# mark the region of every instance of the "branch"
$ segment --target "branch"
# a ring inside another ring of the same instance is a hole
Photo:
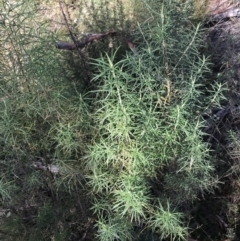
[[[61,42],[61,41],[56,43],[56,47],[60,49],[70,50],[74,50],[80,48],[80,49],[84,48],[87,44],[93,42],[94,40],[98,40],[110,35],[114,35],[118,32],[114,31],[109,31],[109,32],[101,34],[92,34],[88,36],[84,39],[81,41],[76,41],[73,43],[65,42]]]
[[[233,8],[229,9],[221,13],[213,15],[214,16],[211,16],[208,22],[216,22],[224,20],[235,17],[240,17],[240,8]]]
[[[97,33],[91,34],[85,38],[81,41],[75,41],[74,43],[64,42],[60,41],[56,43],[56,47],[59,49],[68,50],[72,50],[81,49],[83,48],[88,44],[96,40],[99,40],[105,38],[103,37],[112,36],[118,35],[118,32],[114,30],[104,33]],[[136,51],[135,45],[131,42],[125,37],[121,36],[122,39],[133,52],[137,52]]]
[[[44,171],[48,171],[53,174],[58,174],[59,172],[59,167],[55,165],[50,164],[44,165],[42,162],[36,161],[32,163],[32,165],[35,169]]]
[[[85,57],[81,51],[76,47],[78,44],[78,43],[75,38],[72,32],[68,23],[67,18],[63,9],[62,2],[59,0],[59,5],[65,22],[69,33],[74,44],[71,44],[73,45],[66,43],[62,45],[65,46],[66,50],[67,48],[71,48],[69,50],[74,47],[74,49],[76,49],[81,62],[82,62],[83,67],[87,78],[89,82],[91,79],[89,68],[87,61],[86,62]],[[65,7],[66,7],[65,1],[64,3]]]

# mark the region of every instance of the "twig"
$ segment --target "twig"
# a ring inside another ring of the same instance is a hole
[[[110,35],[110,36],[119,35],[117,36],[121,35],[115,30],[104,33],[93,33],[88,36],[82,40],[80,41],[76,41],[76,43],[72,43],[60,41],[56,43],[56,47],[59,49],[68,50],[72,50],[81,49],[85,47],[88,44],[96,40],[99,40]],[[129,49],[130,49],[135,53],[137,53],[135,45],[124,36],[120,36],[124,42],[125,42]]]
[[[78,43],[73,34],[68,23],[67,18],[63,9],[62,5],[62,1],[59,0],[59,5],[65,22],[69,33],[72,40],[74,44],[75,48],[76,49],[80,59],[83,65],[84,69],[85,70],[88,81],[90,82],[91,78],[89,72],[90,74],[89,68],[85,60],[84,61],[85,57],[77,47],[77,45]],[[67,46],[66,44],[65,46]]]
[[[75,41],[74,44],[73,44],[66,42],[58,42],[56,43],[56,47],[60,49],[71,50],[81,49],[83,48],[89,43],[93,42],[94,40],[98,40],[110,35],[113,35],[117,33],[116,31],[109,31],[109,32],[101,34],[92,34],[88,36],[81,41]]]

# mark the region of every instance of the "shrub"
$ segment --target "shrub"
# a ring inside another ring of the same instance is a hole
[[[203,142],[203,122],[200,114],[209,104],[216,105],[222,90],[214,91],[214,87],[206,88],[206,76],[209,72],[207,59],[198,52],[202,45],[200,26],[193,26],[188,17],[193,7],[187,3],[164,0],[143,1],[138,1],[136,18],[127,19],[119,0],[112,13],[106,0],[104,8],[92,1],[89,10],[89,21],[84,22],[87,27],[92,23],[98,23],[91,28],[95,31],[109,31],[109,27],[116,27],[122,39],[129,34],[134,41],[135,46],[132,50],[114,48],[120,42],[116,37],[113,48],[108,48],[104,42],[95,43],[84,50],[81,56],[57,50],[51,44],[59,37],[48,30],[47,25],[40,25],[35,21],[36,13],[31,9],[34,5],[28,2],[18,3],[3,2],[4,13],[0,27],[1,55],[0,121],[1,161],[0,193],[1,205],[12,210],[11,217],[5,223],[5,228],[11,235],[8,240],[57,239],[82,239],[88,234],[91,239],[93,233],[98,240],[129,240],[151,236],[155,239],[185,239],[188,235],[183,208],[188,209],[188,204],[207,191],[212,191],[217,182],[214,166],[207,143]],[[89,63],[85,62],[86,55],[90,57]],[[84,62],[89,68],[86,72]]]
[[[209,71],[207,59],[199,53],[199,49],[202,45],[199,25],[193,26],[187,17],[191,8],[185,4],[181,5],[173,1],[142,1],[150,17],[138,26],[134,36],[138,48],[132,53],[127,53],[125,57],[119,61],[114,60],[117,53],[110,55],[106,54],[92,62],[98,70],[93,79],[97,89],[92,92],[96,95],[92,100],[95,109],[92,113],[92,118],[97,129],[93,143],[88,146],[89,150],[86,160],[86,165],[91,173],[88,177],[88,183],[93,192],[94,201],[93,210],[98,216],[98,236],[108,240],[130,240],[131,235],[135,236],[132,231],[142,229],[160,233],[160,238],[185,239],[187,235],[187,231],[182,214],[173,210],[187,205],[205,192],[212,192],[218,181],[215,171],[214,162],[210,155],[208,144],[203,142],[203,134],[202,129],[204,125],[200,113],[210,104],[218,104],[211,94],[212,88],[207,89],[205,76]],[[128,222],[127,228],[122,232],[126,236],[120,237],[114,227],[121,225],[117,222],[119,216]],[[102,228],[102,223],[107,223],[109,228]],[[216,98],[221,91],[214,92]]]

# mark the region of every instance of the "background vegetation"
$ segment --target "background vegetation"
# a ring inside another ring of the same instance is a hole
[[[222,104],[224,87],[216,80],[210,69],[210,62],[204,54],[203,31],[200,24],[191,21],[194,11],[193,3],[189,1],[152,0],[130,1],[68,1],[55,3],[59,11],[59,18],[46,19],[48,2],[28,1],[19,2],[3,0],[1,4],[0,40],[1,44],[0,91],[0,163],[1,167],[0,188],[1,221],[0,237],[5,240],[175,240],[186,240],[191,237],[196,238],[209,238],[212,234],[201,227],[201,223],[211,224],[202,214],[203,200],[206,194],[214,193],[219,185],[219,156],[212,153],[212,147],[206,139],[204,128],[207,124],[202,114]],[[57,49],[54,45],[55,41],[81,39],[84,33],[104,33],[115,29],[118,34],[90,44],[81,50],[71,52]],[[236,145],[229,144],[229,153],[236,153]],[[238,163],[238,154],[233,159]],[[231,140],[237,137],[232,133]],[[135,45],[128,49],[129,43]],[[218,232],[211,237],[218,237]]]

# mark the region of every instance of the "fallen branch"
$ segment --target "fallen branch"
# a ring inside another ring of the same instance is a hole
[[[74,50],[80,48],[80,49],[84,48],[87,44],[93,42],[94,40],[98,40],[110,35],[114,35],[118,32],[114,31],[109,31],[109,32],[101,34],[92,34],[88,36],[84,39],[81,41],[76,41],[75,43],[63,42],[58,42],[56,43],[56,47],[60,49],[70,50]]]
[[[77,44],[78,45],[77,41],[74,36],[72,30],[71,30],[65,13],[62,5],[63,3],[59,0],[59,4],[63,17],[69,33],[71,38],[77,51],[77,53],[81,62],[82,62],[83,67],[88,81],[88,83],[91,79],[89,68],[88,64],[84,55],[78,48],[76,48]],[[70,46],[65,43],[65,48],[66,46],[70,47]],[[66,7],[65,1],[64,3],[65,7]],[[67,11],[67,8],[66,9]]]
[[[99,40],[104,38],[108,36],[113,36],[118,34],[117,31],[108,31],[110,32],[100,34],[98,33],[91,34],[85,38],[81,41],[75,41],[74,43],[64,42],[60,41],[56,43],[56,47],[59,49],[68,50],[72,50],[81,49],[85,47],[88,44],[96,40]],[[135,48],[134,44],[124,37],[121,37],[130,49],[135,52],[136,51]]]
[[[209,18],[208,23],[215,22],[223,21],[234,17],[240,17],[240,8],[233,8],[229,9],[221,13],[217,14],[214,15]]]
[[[51,164],[44,165],[42,162],[36,161],[37,162],[33,162],[32,165],[35,169],[44,171],[48,171],[52,173],[53,174],[58,174],[59,172],[59,167],[55,165]]]
[[[39,170],[50,173],[54,176],[58,175],[65,176],[65,177],[70,175],[73,176],[77,176],[79,181],[85,180],[85,177],[78,171],[73,168],[75,167],[71,167],[66,165],[63,166],[62,164],[61,166],[56,164],[45,164],[41,161],[34,161],[31,165],[34,169]]]

